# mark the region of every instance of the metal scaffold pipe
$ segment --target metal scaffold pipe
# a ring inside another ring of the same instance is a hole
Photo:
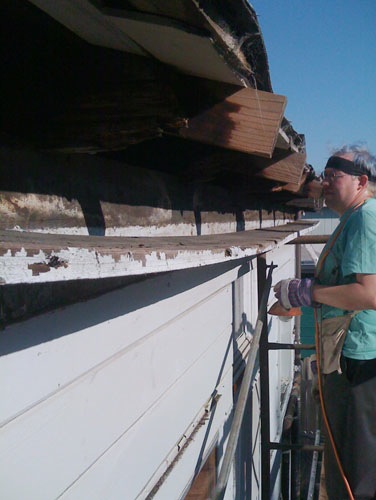
[[[272,273],[275,266],[271,263],[260,303],[256,325],[252,343],[244,373],[243,379],[239,393],[228,441],[218,479],[214,497],[217,500],[222,500],[224,496],[239,436],[241,426],[247,401],[258,352],[260,339],[264,324],[266,314],[267,304],[272,282]]]

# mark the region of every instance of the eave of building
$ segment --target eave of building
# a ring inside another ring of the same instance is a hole
[[[303,153],[304,145],[299,138],[296,142],[296,133],[286,133],[283,126],[286,98],[272,94],[266,53],[256,16],[251,6],[240,3],[228,11],[222,6],[203,6],[194,0],[180,0],[168,6],[165,2],[140,2],[136,0],[127,3],[127,8],[110,8],[113,2],[91,2],[87,0],[63,0],[59,2],[49,2],[45,0],[30,0],[36,5],[85,40],[93,44],[157,60],[184,75],[234,86],[232,94],[203,113],[187,118],[181,117],[185,122],[183,127],[179,129],[179,119],[166,129],[161,124],[161,132],[176,133],[183,137],[213,145],[272,159],[276,147],[292,153]],[[295,180],[287,182],[285,188],[296,192],[300,189],[305,160],[301,154],[300,173],[296,176],[296,158],[293,154],[291,165],[288,160],[276,168],[273,160],[269,169],[263,169],[257,176],[283,183],[284,178],[293,176]],[[231,11],[236,11],[237,21],[244,19],[249,30],[242,37],[236,36]],[[66,152],[98,152],[106,149],[86,145],[84,148],[74,147],[54,148]],[[251,46],[256,44],[258,61],[255,67],[256,55],[251,56],[247,44]],[[212,123],[210,134],[207,124]],[[114,142],[112,148],[120,148]],[[106,147],[111,148],[110,142]]]
[[[165,2],[153,13],[153,7],[160,2],[127,2],[128,8],[111,8],[105,5],[111,2],[91,2],[87,0],[61,0],[57,3],[46,0],[29,0],[35,5],[82,38],[92,44],[147,57],[152,57],[163,63],[173,67],[185,74],[237,85],[244,85],[244,76],[238,73],[236,68],[251,73],[251,69],[242,54],[238,42],[230,34],[222,31],[213,21],[210,26],[206,20],[210,19],[194,0],[174,0],[175,6]],[[227,54],[221,55],[217,40],[218,36],[226,49]],[[186,18],[187,11],[196,11],[195,25],[192,24],[192,15]],[[129,11],[129,4],[133,3],[134,9]],[[238,63],[234,65],[234,58],[238,58]],[[180,13],[181,19],[173,18]],[[226,59],[232,60],[230,66]],[[215,25],[216,30],[211,29]]]
[[[276,248],[311,230],[315,224],[300,221],[271,228],[226,234],[194,237],[123,238],[109,237],[52,235],[48,234],[22,233],[15,231],[0,231],[0,281],[1,285],[54,282],[60,281],[138,276],[215,264],[253,257]]]
[[[231,229],[239,226],[239,214],[251,210],[284,211],[289,201],[297,198],[299,209],[312,206],[306,186],[307,175],[304,136],[296,133],[284,116],[286,98],[272,93],[265,49],[255,13],[247,4],[236,2],[229,8],[226,3],[199,3],[194,0],[179,0],[175,2],[130,0],[126,2],[128,10],[115,11],[105,6],[115,1],[64,0],[60,2],[8,0],[3,4],[6,34],[3,52],[10,77],[5,82],[4,102],[5,118],[1,132],[4,145],[15,149],[6,165],[23,149],[28,156],[31,150],[51,154],[50,172],[63,168],[62,185],[51,185],[49,171],[42,186],[38,179],[40,208],[27,188],[36,160],[21,160],[26,182],[6,182],[4,198],[16,200],[15,208],[3,228],[11,229],[14,217],[19,218],[23,201],[34,203],[34,212],[21,221],[21,230],[33,230],[29,222],[41,221],[47,227],[35,228],[46,232],[54,228],[39,216],[44,206],[43,197],[53,195],[55,201],[85,203],[87,197],[68,180],[71,173],[62,164],[80,169],[80,186],[91,169],[95,170],[100,157],[117,160],[117,168],[127,171],[130,166],[143,169],[173,176],[184,188],[178,192],[184,201],[184,219],[180,217],[185,234],[197,226],[197,216],[203,229],[209,223],[208,232],[214,232],[216,223],[222,224],[221,233],[230,221]],[[103,206],[121,204],[122,219],[125,209],[133,220],[128,230],[133,232],[138,224],[133,218],[144,200],[139,199],[128,209],[128,197],[116,194],[115,201],[98,190],[96,202]],[[196,194],[207,192],[208,216]],[[227,193],[225,205],[218,196],[213,204],[210,194],[222,191]],[[176,224],[176,217],[165,210],[163,217]],[[150,211],[165,209],[166,195],[162,206],[153,204]],[[80,227],[78,234],[92,233],[89,227]],[[125,229],[115,226],[113,234],[120,235]],[[156,52],[151,53],[142,44],[146,32],[145,43]],[[142,216],[142,235],[148,221]],[[294,203],[290,203],[287,213],[294,213]],[[113,226],[106,221],[106,234]],[[199,48],[201,57],[192,58]],[[158,215],[158,232],[162,229]],[[86,222],[87,206],[83,210]],[[6,19],[14,19],[12,26]],[[126,30],[132,30],[133,39]]]

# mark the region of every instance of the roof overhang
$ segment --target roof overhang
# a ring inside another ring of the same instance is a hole
[[[127,52],[146,57],[152,57],[186,74],[237,85],[243,85],[242,77],[231,67],[220,53],[213,37],[209,30],[205,28],[206,24],[203,18],[201,28],[165,15],[157,15],[140,11],[96,6],[88,0],[61,0],[54,2],[47,0],[29,0],[34,4],[82,38],[92,44]],[[187,5],[196,10],[195,2],[174,0],[176,4]],[[232,43],[235,55],[237,49],[235,40]],[[174,10],[172,6],[171,16]]]
[[[197,163],[208,169],[212,168],[206,160],[214,156],[221,170],[245,173],[264,181],[265,192],[288,191],[301,196],[303,184],[307,178],[304,136],[296,133],[285,117],[286,97],[272,93],[266,52],[256,14],[247,2],[233,2],[230,7],[226,2],[199,2],[195,0],[176,0],[172,2],[157,0],[130,0],[123,2],[88,0],[30,0],[27,5],[48,23],[48,33],[54,33],[51,18],[61,23],[59,35],[52,39],[61,51],[56,57],[53,46],[48,52],[51,58],[35,65],[37,70],[46,66],[46,62],[54,66],[47,79],[52,90],[51,95],[38,88],[38,96],[32,95],[36,85],[32,86],[27,108],[22,116],[25,92],[17,105],[10,110],[6,134],[12,138],[22,125],[24,135],[36,149],[61,153],[102,153],[123,151],[138,144],[149,146],[156,139],[174,136],[194,145],[200,151],[200,144],[209,145]],[[25,17],[18,28],[21,32],[29,19],[20,7],[9,8],[9,18],[19,11]],[[46,26],[37,20],[28,34],[32,41],[36,28]],[[62,78],[62,66],[72,64],[67,78]],[[46,82],[43,68],[34,80]],[[37,43],[31,56],[34,61],[41,44]],[[244,155],[238,168],[238,154]],[[66,40],[70,49],[64,53]],[[59,65],[59,54],[65,59]],[[222,154],[227,160],[217,161]]]

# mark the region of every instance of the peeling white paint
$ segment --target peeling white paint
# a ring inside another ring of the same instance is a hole
[[[24,247],[14,250],[17,243],[13,242],[13,250],[7,250],[0,258],[0,281],[7,284],[32,283],[140,275],[157,273],[166,271],[186,269],[251,257],[261,252],[266,252],[283,245],[297,236],[311,231],[312,226],[295,224],[279,230],[234,233],[209,237],[158,239],[122,240],[105,242],[104,238],[77,240],[77,246],[72,246],[72,241],[48,240],[49,247],[42,249],[35,248],[36,243],[43,248],[43,239],[38,243],[37,238]]]

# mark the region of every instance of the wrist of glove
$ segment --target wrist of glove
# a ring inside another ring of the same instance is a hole
[[[299,307],[303,306],[314,307],[315,305],[312,298],[312,291],[314,280],[309,278],[303,279],[288,279],[278,282],[274,287],[275,295],[282,307],[288,310],[294,307]]]

